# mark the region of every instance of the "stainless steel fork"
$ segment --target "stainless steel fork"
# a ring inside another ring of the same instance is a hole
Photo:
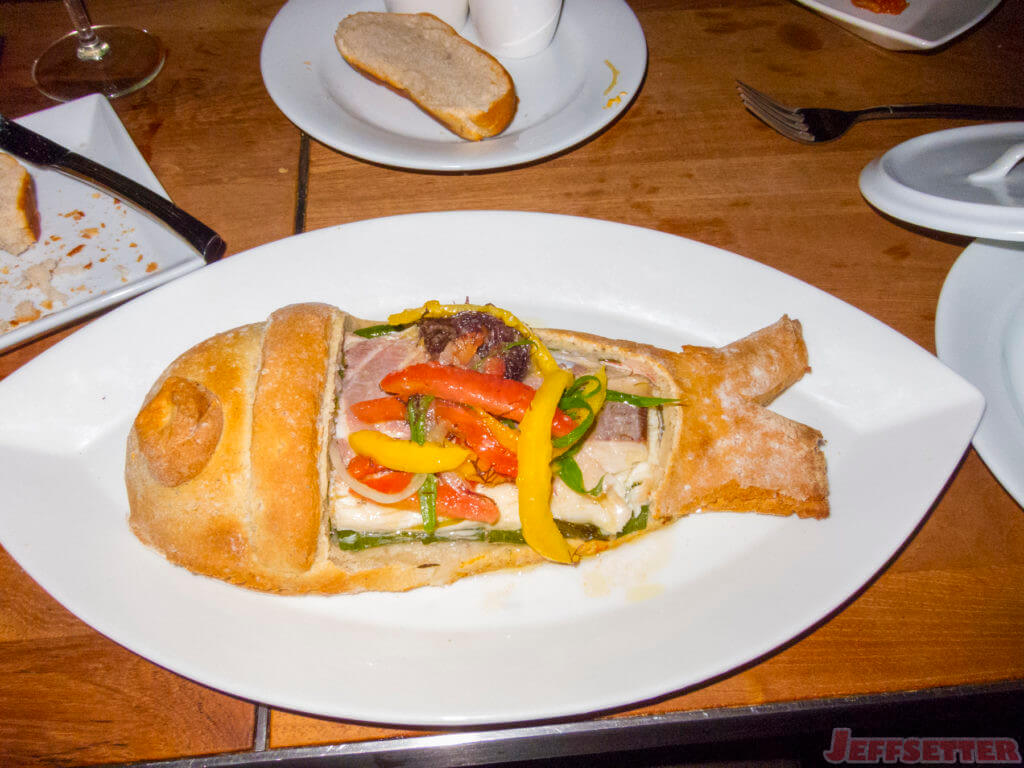
[[[1024,108],[1019,107],[958,104],[925,104],[880,106],[851,111],[822,108],[791,108],[781,104],[765,94],[737,80],[737,89],[744,105],[753,114],[785,137],[803,143],[819,143],[833,140],[845,134],[855,123],[868,120],[911,118],[936,118],[1002,121],[1024,120]]]

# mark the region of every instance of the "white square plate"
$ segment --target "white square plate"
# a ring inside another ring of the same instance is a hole
[[[980,22],[999,4],[1000,0],[909,0],[906,8],[901,14],[887,14],[877,13],[855,6],[851,0],[794,0],[799,3],[829,18],[850,31],[884,48],[904,51],[927,50],[946,44]]]
[[[19,160],[34,179],[40,215],[40,241],[16,257],[0,250],[0,351],[119,303],[204,265],[202,257],[164,224],[100,190],[67,175]],[[16,119],[18,123],[86,157],[119,172],[164,197],[168,197],[107,100],[96,94]]]

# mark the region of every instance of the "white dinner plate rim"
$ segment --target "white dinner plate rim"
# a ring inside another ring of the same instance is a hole
[[[601,70],[602,84],[611,83],[596,102],[591,84],[598,76],[592,73],[573,85],[578,89],[555,113],[518,130],[516,121],[501,135],[477,142],[460,141],[437,125],[437,139],[407,138],[361,120],[357,114],[336,103],[316,78],[323,77],[321,60],[342,67],[332,39],[334,28],[346,12],[384,9],[382,0],[343,0],[342,4],[321,0],[288,0],[276,14],[263,41],[260,64],[265,87],[278,108],[298,127],[318,141],[348,155],[384,166],[434,172],[469,172],[502,169],[528,164],[570,150],[604,130],[628,110],[639,92],[646,72],[647,46],[642,28],[625,0],[565,0],[562,17],[551,46],[557,50],[566,28],[576,33],[584,45],[600,31],[609,50],[594,50],[584,62],[573,62],[574,66],[591,66]],[[532,80],[518,84],[520,114],[530,106]],[[499,58],[517,81],[520,60]],[[313,33],[295,30],[301,9],[304,29],[315,29],[322,39],[310,37]],[[386,109],[406,109],[402,99],[394,94]],[[414,111],[408,119],[433,125],[431,119]],[[471,18],[461,32],[475,41]],[[309,24],[308,13],[323,18],[324,24]],[[614,32],[607,21],[609,14],[614,15]]]
[[[944,282],[936,312],[936,348],[940,359],[977,387],[985,396],[986,408],[972,442],[979,455],[1006,490],[1020,506],[1024,506],[1024,424],[1015,404],[1018,396],[1011,389],[1004,367],[1003,343],[1008,325],[1024,303],[1024,245],[978,240],[969,245],[957,259]]]
[[[611,222],[535,213],[479,211],[407,215],[338,226],[264,245],[170,283],[100,318],[0,382],[0,407],[10,427],[0,447],[0,478],[21,513],[0,509],[0,541],[33,578],[86,623],[153,662],[226,693],[292,710],[370,722],[444,727],[520,722],[615,709],[695,685],[770,653],[828,617],[878,573],[916,530],[967,447],[982,408],[978,391],[916,345],[841,301],[759,263],[694,241]],[[401,595],[276,598],[191,575],[141,546],[127,530],[121,471],[124,433],[145,391],[173,354],[215,331],[259,320],[282,302],[343,299],[355,313],[381,312],[381,286],[393,286],[386,303],[411,304],[441,278],[429,263],[464,268],[479,258],[470,249],[482,232],[496,233],[497,252],[476,289],[493,283],[500,302],[553,317],[586,317],[586,329],[604,333],[624,325],[649,341],[724,343],[789,309],[803,322],[815,372],[778,401],[776,409],[829,422],[834,512],[825,522],[736,515],[698,515],[574,569],[545,566],[519,574],[495,574]],[[575,675],[563,664],[619,661],[605,654],[615,647],[632,674]],[[455,670],[493,658],[508,672],[497,681],[467,674],[456,690],[445,690]],[[885,461],[885,450],[897,450],[904,440],[927,443],[927,450],[911,452],[897,476]],[[388,268],[362,258],[369,245],[385,247],[395,260]],[[860,361],[884,349],[884,376],[867,375]],[[56,466],[69,470],[66,486],[33,482]],[[578,278],[544,290],[536,276],[560,276],[563,268]],[[549,654],[509,655],[508,650],[539,641]],[[78,547],[54,552],[52,525]],[[840,344],[832,323],[864,342],[856,347]],[[53,370],[74,372],[72,391],[53,381]],[[539,248],[559,242],[560,261],[542,260]],[[402,263],[411,280],[394,286],[394,263]],[[621,253],[645,253],[620,274]],[[903,403],[901,376],[913,385],[913,399]],[[331,282],[349,271],[360,274],[359,291],[350,280]],[[600,311],[583,309],[586,295],[602,301]],[[74,514],[57,502],[74,492]],[[874,472],[877,492],[857,473]],[[83,365],[103,349],[103,366]],[[244,277],[248,292],[226,290]],[[729,288],[728,313],[720,310],[724,287]],[[688,613],[680,615],[674,601],[683,596]],[[609,566],[622,585],[606,581]]]

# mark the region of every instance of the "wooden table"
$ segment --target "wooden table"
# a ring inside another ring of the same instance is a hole
[[[639,225],[720,246],[794,275],[865,311],[932,351],[936,304],[945,275],[969,239],[915,228],[887,218],[865,203],[857,188],[858,173],[869,160],[912,136],[956,125],[948,121],[886,121],[860,125],[839,142],[809,148],[783,139],[742,110],[733,82],[742,79],[788,102],[853,107],[887,102],[958,101],[1024,104],[1024,0],[1007,0],[973,32],[934,53],[896,53],[877,48],[788,0],[630,0],[648,38],[649,62],[645,84],[632,106],[615,125],[570,152],[515,170],[464,175],[414,173],[371,165],[305,139],[268,98],[257,67],[261,40],[281,0],[177,0],[92,0],[93,21],[146,24],[170,50],[164,71],[145,89],[113,102],[118,115],[173,200],[224,234],[230,254],[292,234],[297,219],[308,229],[405,212],[481,208],[550,211]],[[1024,677],[1024,514],[971,449],[917,534],[877,580],[821,626],[758,663],[702,686],[596,722],[614,722],[619,744],[647,745],[643,733],[667,743],[692,743],[780,727],[779,716],[814,715],[819,729],[848,725],[859,703],[931,701],[940,694],[1019,690]],[[130,653],[86,626],[40,589],[5,552],[0,555],[0,765],[89,764],[285,749],[335,744],[332,754],[369,754],[377,744],[437,746],[432,737],[416,731],[328,720],[264,708],[191,682]],[[1,2],[0,111],[14,117],[53,105],[31,86],[32,58],[68,28],[60,2]],[[0,356],[0,378],[76,331],[74,326]],[[582,733],[590,746],[606,744],[590,720],[564,724],[563,733]]]

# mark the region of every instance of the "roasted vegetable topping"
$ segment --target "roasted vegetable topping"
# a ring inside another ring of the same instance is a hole
[[[522,381],[529,369],[530,348],[524,336],[496,317],[483,312],[465,311],[449,317],[438,318],[426,317],[417,326],[426,351],[432,360],[444,363],[455,363],[472,369],[499,373],[506,378]]]
[[[552,441],[556,450],[563,451],[578,443],[594,424],[597,415],[604,405],[607,389],[607,376],[603,366],[596,374],[579,377],[564,392],[559,402],[559,408],[567,412],[577,425],[567,434],[558,436]]]
[[[532,548],[547,559],[567,564],[572,562],[572,556],[567,543],[558,530],[551,515],[550,502],[552,490],[552,475],[551,464],[553,452],[549,425],[562,393],[572,382],[572,374],[557,368],[546,375],[521,422],[521,432],[519,440],[519,472],[516,479],[519,498],[519,515],[524,537]]]
[[[364,423],[371,424],[389,421],[395,421],[407,419],[407,404],[395,397],[384,397],[351,404],[349,409],[354,416]]]
[[[428,301],[424,306],[391,315],[387,324],[363,329],[359,334],[370,338],[416,326],[428,363],[406,355],[404,363],[382,369],[378,385],[367,389],[370,399],[350,405],[349,411],[366,425],[406,420],[410,439],[400,439],[367,428],[350,433],[349,445],[356,454],[352,474],[394,490],[418,475],[416,490],[393,506],[419,510],[423,528],[386,534],[340,531],[331,533],[339,547],[355,549],[400,541],[435,541],[463,539],[525,543],[548,560],[572,564],[573,556],[567,539],[611,538],[594,525],[574,526],[554,519],[551,509],[554,475],[576,494],[605,498],[605,474],[587,488],[584,483],[584,457],[591,473],[595,463],[590,453],[581,452],[585,437],[610,428],[616,440],[644,441],[646,426],[645,409],[676,401],[609,391],[605,368],[576,377],[560,366],[534,332],[505,310],[489,305],[445,305]],[[445,532],[442,518],[472,520],[495,526],[502,515],[495,498],[476,492],[477,484],[498,485],[515,482],[521,531],[463,530]],[[623,534],[646,526],[646,512],[626,523]],[[616,412],[611,424],[599,420],[609,401]],[[537,390],[522,380],[539,372],[542,382]],[[370,391],[388,393],[385,397],[374,396]]]
[[[404,472],[417,473],[430,473],[453,470],[457,468],[469,458],[469,451],[457,445],[451,444],[425,443],[421,445],[413,441],[394,438],[373,430],[360,430],[349,435],[349,445],[355,453],[372,459],[383,467]]]
[[[379,324],[355,330],[354,333],[363,338],[374,338],[403,330],[408,326],[406,325]]]
[[[493,524],[497,523],[500,517],[499,509],[493,500],[481,494],[472,491],[469,485],[460,481],[455,477],[444,476],[444,481],[438,484],[437,493],[437,510],[444,516]]]
[[[630,394],[613,390],[607,390],[607,400],[613,402],[621,402],[638,407],[642,408],[673,404],[679,404],[679,400],[674,398],[668,398],[644,396]]]
[[[388,374],[380,381],[380,387],[383,391],[402,397],[417,395],[429,395],[464,404],[478,407],[496,416],[520,421],[535,395],[535,390],[526,384],[495,375],[437,363],[418,363]],[[556,408],[550,430],[555,435],[565,435],[572,431],[576,425],[572,418]]]
[[[438,483],[435,475],[429,474],[418,492],[419,505],[423,524],[423,528],[426,533],[432,533],[435,529],[437,525],[437,516],[436,511],[437,507]]]
[[[474,461],[482,478],[487,480],[492,472],[501,475],[506,479],[514,478],[517,472],[517,462],[515,453],[504,447],[492,431],[491,425],[494,420],[486,421],[482,413],[472,408],[444,401],[437,401],[434,406],[435,417],[450,426],[450,435],[470,449],[475,457]]]
[[[484,313],[493,316],[520,333],[531,343],[531,355],[542,373],[548,373],[558,368],[557,363],[544,345],[536,336],[533,331],[510,312],[492,305],[475,305],[471,304],[443,305],[436,301],[428,301],[423,306],[402,311],[388,317],[388,323],[394,326],[404,326],[430,318],[446,318],[468,311]]]
[[[428,544],[442,542],[465,541],[513,544],[521,545],[526,543],[521,530],[459,527],[451,530],[441,527],[430,533],[419,529],[384,532],[364,532],[347,529],[331,529],[331,541],[342,550],[357,551],[379,546],[413,542]],[[646,505],[638,513],[634,514],[617,535],[607,535],[594,525],[571,523],[559,520],[554,521],[558,530],[567,539],[582,541],[606,541],[645,529],[648,521],[648,513]]]

